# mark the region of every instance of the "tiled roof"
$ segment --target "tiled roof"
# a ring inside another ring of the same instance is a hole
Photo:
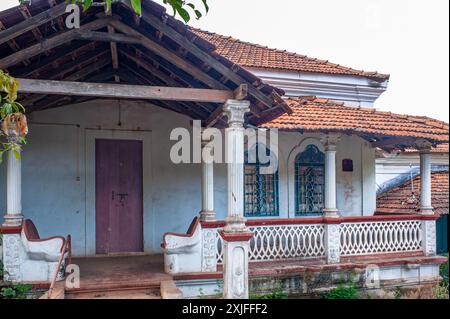
[[[337,132],[346,132],[359,135],[385,137],[402,137],[423,138],[431,140],[435,142],[448,142],[449,126],[447,123],[426,117],[403,115],[381,111],[372,108],[352,107],[326,99],[312,97],[288,98],[286,102],[294,112],[291,114],[284,114],[277,118],[260,126],[267,128],[276,128],[287,131],[324,132],[330,131]]]
[[[449,143],[441,143],[432,148],[432,153],[449,153]],[[404,150],[407,153],[418,153],[418,150],[413,148],[412,148]]]
[[[386,192],[378,196],[377,201],[377,212],[382,213],[411,213],[411,211],[418,211],[420,206],[420,175],[414,178],[412,183],[409,181]],[[436,213],[441,214],[448,214],[449,210],[449,171],[445,172],[436,172],[432,173],[432,205]]]
[[[274,49],[259,45],[242,41],[226,36],[191,28],[191,31],[195,33],[202,38],[208,41],[216,46],[216,52],[242,67],[252,67],[269,69],[286,70],[302,72],[323,73],[328,74],[349,75],[365,77],[380,81],[384,81],[389,79],[389,75],[372,72],[357,70],[327,61],[309,57],[307,56],[280,50]]]

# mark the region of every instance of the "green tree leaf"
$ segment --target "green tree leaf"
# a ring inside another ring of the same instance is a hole
[[[133,8],[137,14],[142,15],[142,11],[141,0],[131,0],[131,4]]]

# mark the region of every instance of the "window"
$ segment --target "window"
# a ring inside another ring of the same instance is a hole
[[[295,211],[297,216],[317,215],[322,214],[324,206],[324,182],[325,176],[324,154],[316,146],[310,143],[302,153],[298,154],[295,160]]]
[[[262,217],[279,216],[278,191],[278,172],[271,174],[261,174],[260,168],[269,165],[269,163],[261,165],[258,158],[255,163],[249,163],[248,154],[247,152],[245,159],[244,176],[245,181],[244,200],[245,209],[244,213],[246,217]],[[258,154],[258,143],[256,146],[256,154]],[[266,155],[270,154],[266,147]]]

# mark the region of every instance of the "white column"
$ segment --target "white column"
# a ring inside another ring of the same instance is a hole
[[[253,235],[246,227],[244,213],[244,114],[250,111],[249,107],[250,103],[247,101],[228,100],[225,104],[223,109],[228,118],[228,122],[229,126],[226,130],[226,153],[228,172],[227,176],[228,184],[228,215],[226,219],[226,225],[220,233],[224,241],[224,257],[223,274],[224,278],[223,295],[224,299],[247,299],[249,295],[248,272],[248,261],[249,241]]]
[[[214,166],[213,162],[205,162],[202,158],[202,210],[200,213],[200,221],[216,221],[216,214],[214,210]],[[206,140],[203,144],[203,151],[210,153],[213,148]]]
[[[431,150],[432,144],[425,140],[420,140],[415,144],[420,153],[420,175],[421,179],[420,192],[420,214],[423,216],[421,232],[422,230],[422,247],[423,251],[426,256],[435,256],[437,251],[436,246],[436,218],[433,209],[431,200],[432,196],[431,191]]]
[[[421,185],[421,189],[420,204],[421,214],[428,215],[432,215],[434,214],[431,200],[432,196],[431,191],[431,149],[425,149],[420,151],[420,167]]]
[[[228,100],[223,109],[228,118],[228,122],[229,126],[225,130],[227,169],[227,182],[228,214],[226,220],[226,226],[224,230],[227,232],[241,232],[246,231],[244,215],[244,125],[244,114],[250,111],[248,101],[244,101]]]
[[[4,276],[5,281],[18,282],[22,282],[21,266],[23,254],[23,251],[20,232],[20,227],[23,221],[21,202],[21,160],[10,150],[7,155],[7,208],[3,225],[9,231],[3,234],[3,254]],[[8,138],[9,141],[17,141],[18,137],[10,130]]]
[[[336,145],[339,140],[339,135],[331,134],[326,136],[322,139],[325,149],[325,190],[324,217],[329,218],[335,218],[339,217],[336,201]]]
[[[22,212],[21,195],[21,160],[10,150],[7,157],[7,209],[6,213],[4,217],[4,221],[3,226],[8,227],[17,227],[21,225],[23,218]],[[17,136],[11,131],[8,140],[13,141],[17,141]]]

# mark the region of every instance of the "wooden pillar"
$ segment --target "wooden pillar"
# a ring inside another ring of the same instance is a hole
[[[226,219],[226,225],[220,234],[224,241],[224,267],[223,272],[224,280],[223,295],[224,299],[247,299],[249,295],[248,272],[248,263],[249,241],[253,235],[247,228],[245,224],[244,209],[244,114],[250,111],[249,107],[250,103],[246,101],[228,100],[225,104],[223,109],[228,118],[228,127],[225,131],[226,137],[226,153],[228,172],[227,171],[228,189],[228,215]]]

